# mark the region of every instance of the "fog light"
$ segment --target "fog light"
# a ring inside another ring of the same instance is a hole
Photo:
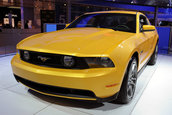
[[[24,54],[23,55],[25,60],[29,60],[30,59],[30,55],[28,51],[24,51]]]
[[[70,67],[74,66],[75,62],[74,58],[71,56],[64,56],[63,62],[65,67]]]

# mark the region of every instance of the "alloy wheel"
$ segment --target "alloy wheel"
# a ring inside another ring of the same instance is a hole
[[[155,52],[155,61],[157,59],[158,51],[158,45],[156,45]]]
[[[135,91],[137,78],[137,64],[136,60],[133,60],[130,67],[128,75],[128,79],[127,90],[127,95],[128,99],[131,99],[133,96]]]

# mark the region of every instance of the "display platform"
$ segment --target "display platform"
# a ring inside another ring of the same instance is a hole
[[[13,75],[11,68],[10,61],[13,56],[0,57],[0,115],[40,115],[88,115],[92,114],[97,115],[171,115],[172,111],[171,107],[172,105],[172,94],[171,90],[172,86],[172,56],[159,55],[157,63],[155,66],[146,66],[140,74],[137,82],[137,86],[135,95],[133,100],[128,104],[116,104],[113,102],[104,103],[102,104],[90,101],[85,101],[65,99],[46,96],[35,92],[30,90],[21,84],[16,82]]]

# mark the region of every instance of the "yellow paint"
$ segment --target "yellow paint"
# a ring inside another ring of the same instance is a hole
[[[155,30],[155,26],[149,25],[144,25],[143,28],[144,31],[150,31],[153,30],[151,31]]]

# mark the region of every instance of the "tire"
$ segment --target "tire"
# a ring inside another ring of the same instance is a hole
[[[158,42],[155,47],[155,49],[148,63],[148,65],[155,65],[157,60],[158,48]]]
[[[136,86],[137,78],[137,61],[135,57],[132,57],[127,68],[127,70],[125,74],[121,88],[118,96],[116,100],[114,101],[117,103],[124,104],[129,103],[132,99],[134,95]]]

